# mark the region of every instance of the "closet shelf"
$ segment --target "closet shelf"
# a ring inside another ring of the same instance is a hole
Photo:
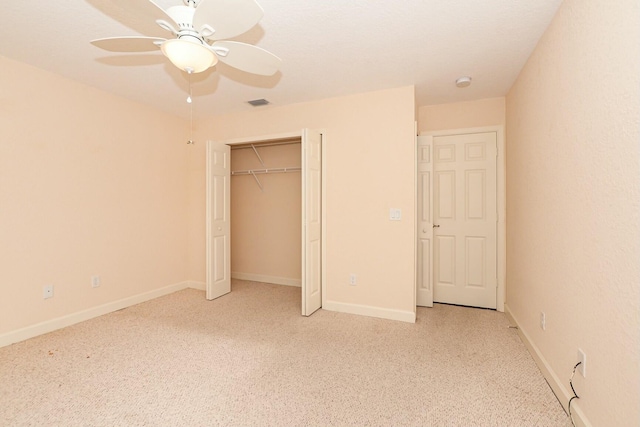
[[[257,144],[251,143],[235,145],[231,146],[230,150],[250,149],[255,147],[259,148],[284,145],[298,145],[301,143],[300,136],[292,139],[285,139],[280,141],[263,143],[259,143]]]

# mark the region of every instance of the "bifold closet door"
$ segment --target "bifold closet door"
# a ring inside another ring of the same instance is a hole
[[[206,299],[211,300],[231,292],[230,261],[230,146],[208,140],[206,147],[206,168],[207,172],[206,183]]]
[[[322,181],[321,177],[322,163],[322,135],[318,132],[305,129],[302,136],[301,146],[302,168],[302,288],[302,315],[308,316],[320,308],[322,303],[321,296],[321,266],[322,250],[321,246],[322,236],[321,228],[322,220],[321,211]]]

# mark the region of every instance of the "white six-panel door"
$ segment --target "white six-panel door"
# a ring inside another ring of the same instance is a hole
[[[495,131],[457,135],[420,137],[418,147],[418,263],[417,305],[430,306],[429,296],[432,288],[433,301],[477,307],[496,308],[497,284],[497,199],[496,176],[497,139]],[[434,234],[429,235],[429,226]]]
[[[433,137],[434,174],[434,188],[433,209],[434,231],[434,301],[486,308],[496,308],[497,277],[496,232],[497,228],[496,167],[496,132]]]
[[[322,239],[321,228],[322,219],[321,210],[321,184],[322,136],[319,132],[304,129],[301,142],[302,162],[302,276],[302,315],[308,316],[320,308],[322,303],[321,294],[321,243]]]
[[[231,291],[230,263],[230,147],[224,144],[208,141],[206,148],[207,173],[206,188],[207,195],[206,200],[206,225],[207,229],[206,250],[206,298],[209,300],[217,298]]]

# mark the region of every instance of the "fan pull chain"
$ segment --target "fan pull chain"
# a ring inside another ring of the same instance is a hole
[[[187,103],[189,104],[190,108],[190,139],[186,143],[192,145],[196,143],[193,139],[193,111],[192,90],[191,77],[192,71],[187,70],[188,74],[189,92],[189,94],[187,98]]]
[[[192,92],[191,77],[192,71],[188,70],[187,71],[188,75],[189,93],[186,101],[188,102],[186,103],[192,104]]]

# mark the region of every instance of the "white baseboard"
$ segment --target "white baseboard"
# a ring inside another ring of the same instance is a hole
[[[299,279],[285,278],[283,277],[269,276],[249,273],[233,272],[232,271],[231,276],[234,279],[252,281],[266,283],[298,287],[301,287],[301,280]]]
[[[194,287],[192,284],[198,285],[198,282],[181,282],[175,284],[101,305],[74,313],[39,323],[0,335],[0,347],[2,347],[44,334],[103,315],[182,290],[187,288]]]
[[[193,281],[187,281],[187,287],[193,289],[204,291],[206,291],[206,284],[205,282]]]
[[[553,370],[550,365],[546,360],[539,349],[531,339],[511,311],[509,306],[505,302],[505,313],[511,324],[517,326],[518,333],[540,370],[565,410],[567,411],[569,399],[572,395],[564,385],[557,374]],[[572,416],[576,427],[593,427],[581,410],[577,399],[572,404]]]
[[[411,323],[415,323],[416,319],[416,312],[388,309],[377,307],[330,301],[324,301],[322,307],[325,310],[358,315],[380,318],[384,319],[401,321]]]

